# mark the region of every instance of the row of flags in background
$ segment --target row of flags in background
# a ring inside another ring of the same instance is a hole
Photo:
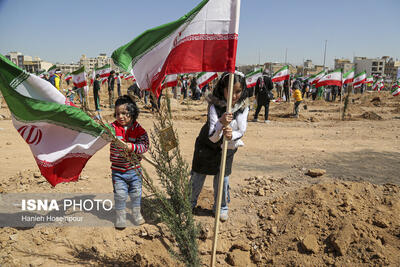
[[[376,77],[376,80],[374,82],[374,77],[371,75],[367,77],[366,70],[356,75],[355,74],[355,70],[353,67],[351,70],[343,74],[341,68],[328,73],[324,70],[310,77],[303,79],[307,80],[309,85],[312,85],[318,88],[318,87],[331,85],[340,86],[347,84],[352,84],[354,88],[360,88],[364,84],[371,86],[375,91],[379,91],[384,88],[384,81],[382,77]],[[279,82],[290,79],[289,65],[285,65],[275,73],[272,77],[272,82]],[[262,68],[254,70],[246,75],[246,84],[248,88],[255,86],[258,78],[262,76]],[[392,87],[392,95],[395,96],[400,94],[400,78]]]

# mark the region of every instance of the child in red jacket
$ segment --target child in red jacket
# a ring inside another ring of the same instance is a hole
[[[110,156],[114,194],[116,217],[115,227],[118,229],[124,229],[126,226],[126,201],[129,194],[132,204],[133,224],[138,225],[145,223],[140,211],[141,205],[142,186],[141,168],[139,163],[133,164],[123,156],[123,149],[111,142],[110,151]],[[149,146],[149,140],[146,132],[136,120],[140,111],[134,102],[129,96],[125,95],[118,98],[115,103],[115,115],[116,120],[111,124],[115,131],[115,136],[125,144],[127,150],[131,153],[135,153],[140,161],[140,155],[146,152]]]

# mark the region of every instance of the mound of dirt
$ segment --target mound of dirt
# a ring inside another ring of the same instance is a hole
[[[368,112],[364,112],[360,117],[365,119],[372,120],[383,120],[383,118],[379,115],[376,113],[372,111],[366,111]]]
[[[400,187],[393,185],[387,185],[379,186],[367,183],[358,183],[344,182],[342,183],[322,184],[316,185],[290,193],[284,197],[269,201],[258,207],[258,215],[259,235],[254,242],[258,247],[261,255],[260,266],[272,265],[279,266],[321,266],[325,265],[344,266],[359,266],[366,263],[370,265],[387,265],[400,266],[400,217],[396,214],[400,207]]]
[[[400,106],[397,106],[396,108],[391,111],[391,113],[394,113],[399,114],[400,112]]]

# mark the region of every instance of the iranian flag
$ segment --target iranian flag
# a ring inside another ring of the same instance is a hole
[[[371,85],[373,82],[373,76],[371,75],[367,77],[365,81],[365,82],[367,85]]]
[[[309,78],[309,84],[311,85],[315,85],[321,78],[325,76],[326,73],[325,70],[322,71],[314,75]]]
[[[49,73],[49,77],[53,75],[54,75],[55,72],[57,68],[57,66],[55,65],[51,66],[47,71]]]
[[[178,82],[177,78],[177,74],[170,74],[172,75],[167,75],[164,80],[162,86],[163,89],[168,87],[172,87],[177,86]]]
[[[124,79],[127,80],[132,79],[134,82],[135,79],[133,74],[129,73],[125,75]]]
[[[377,79],[374,83],[372,87],[373,90],[376,91],[380,92],[381,88],[382,90],[384,86],[384,82],[383,78],[378,78],[380,79]]]
[[[392,96],[396,96],[400,94],[400,80],[398,80],[392,87],[391,92]]]
[[[247,88],[249,88],[255,86],[257,82],[258,78],[262,76],[262,70],[261,68],[259,69],[254,71],[247,74],[246,77],[246,84]]]
[[[355,86],[365,83],[366,77],[366,72],[364,71],[360,73],[355,76],[354,79],[353,86]]]
[[[218,75],[216,72],[202,72],[197,75],[197,79],[196,80],[199,87],[201,89],[207,84],[219,76]]]
[[[146,31],[130,42],[114,51],[112,55],[115,64],[127,71],[132,70],[139,86],[142,90],[151,89],[157,97],[160,92],[160,85],[165,76],[171,74],[201,72],[222,72],[227,71],[233,73],[235,69],[240,7],[240,0],[203,0],[198,6],[182,17],[175,21]]]
[[[341,69],[337,69],[332,72],[329,73],[324,76],[316,83],[315,87],[327,86],[328,85],[342,86],[342,74]]]
[[[106,78],[110,76],[111,69],[110,64],[107,64],[99,68],[95,68],[95,74],[99,74],[101,79],[102,79]]]
[[[71,73],[69,73],[65,75],[65,81],[67,81],[71,79],[72,79],[72,77]]]
[[[84,68],[84,66],[82,66],[82,67],[75,71],[71,73],[72,77],[72,81],[75,87],[80,88],[82,88],[86,86],[87,84],[86,78],[86,74]]]
[[[29,146],[43,176],[54,186],[62,182],[77,181],[82,170],[93,154],[109,143],[101,137],[104,131],[101,126],[91,119],[88,115],[78,108],[71,106],[67,98],[48,82],[22,70],[0,54],[0,89],[12,115],[12,121],[17,131]]]
[[[286,65],[283,67],[274,74],[272,78],[272,82],[278,82],[286,80],[288,80],[290,76],[289,70],[289,66],[287,65]]]
[[[343,84],[347,84],[352,83],[354,78],[355,70],[353,67],[351,70],[344,74],[343,75]]]

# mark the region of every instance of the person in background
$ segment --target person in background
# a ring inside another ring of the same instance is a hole
[[[304,80],[302,86],[301,94],[302,92],[302,98],[304,98],[305,94],[308,99],[309,92],[309,88],[308,81],[306,80]]]
[[[290,102],[290,89],[289,91],[290,85],[290,79],[286,80],[284,80],[283,87],[283,94],[284,92],[286,102]]]
[[[302,85],[300,81],[299,80],[295,80],[292,87],[293,91],[293,96],[295,100],[294,107],[294,117],[297,118],[299,117],[299,106],[303,100],[302,96],[302,92],[301,91]]]
[[[56,69],[55,73],[50,77],[49,82],[61,92],[61,80],[62,74],[60,69]]]
[[[253,122],[257,122],[259,112],[263,106],[265,109],[265,118],[264,122],[269,123],[270,121],[268,120],[269,114],[269,106],[270,102],[273,98],[273,93],[271,92],[273,88],[273,84],[269,75],[267,71],[264,71],[263,75],[262,76],[258,78],[255,88],[255,94],[257,102],[257,107],[254,115]]]
[[[98,74],[96,74],[95,79],[93,85],[93,93],[95,108],[96,111],[101,111],[100,108],[100,100],[99,96],[100,86],[100,75]]]
[[[122,96],[121,95],[121,79],[118,72],[117,74],[116,72],[116,77],[115,77],[117,81],[117,89],[118,97]]]
[[[114,90],[115,76],[115,72],[116,71],[112,70],[108,78],[108,88],[109,102],[110,108],[113,108],[114,106]]]

